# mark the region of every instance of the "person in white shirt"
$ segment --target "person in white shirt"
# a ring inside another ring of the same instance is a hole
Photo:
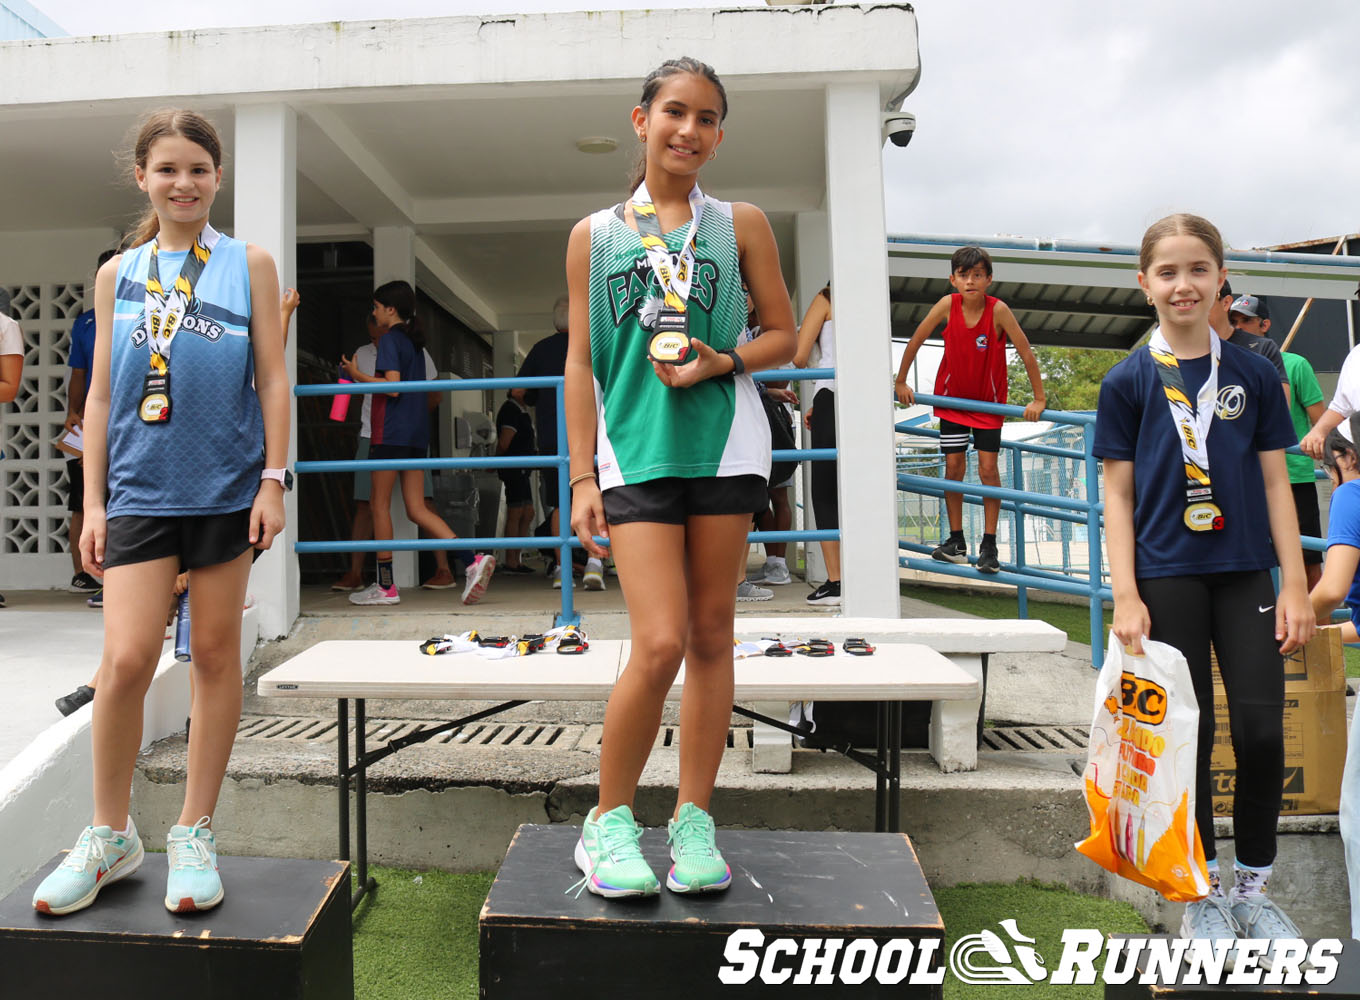
[[[10,298],[8,291],[0,288],[0,403],[12,402],[17,396],[21,380],[25,347],[21,329],[18,323],[9,316]],[[4,596],[0,593],[0,608],[5,606]],[[0,458],[4,453],[0,449]]]

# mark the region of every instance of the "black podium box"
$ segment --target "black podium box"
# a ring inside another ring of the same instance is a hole
[[[1260,983],[1230,983],[1226,972],[1214,986],[1199,982],[1186,983],[1188,964],[1183,960],[1172,980],[1143,984],[1137,981],[1150,971],[1146,948],[1135,963],[1138,971],[1132,982],[1124,984],[1105,984],[1104,1000],[1209,1000],[1230,995],[1240,995],[1284,998],[1293,997],[1332,998],[1360,998],[1360,945],[1348,939],[1337,942],[1341,950],[1338,955],[1334,950],[1335,974],[1326,982],[1312,983],[1305,981],[1293,985]],[[1136,935],[1128,938],[1152,939],[1152,935]],[[1307,939],[1306,943],[1311,950],[1315,939]],[[1160,967],[1152,976],[1161,980]],[[1194,978],[1200,980],[1207,978],[1201,973]]]
[[[155,1000],[178,997],[266,1000],[353,1000],[349,867],[345,862],[220,856],[218,861],[227,894],[219,906],[203,913],[175,914],[164,908],[167,855],[148,852],[138,872],[103,889],[91,908],[56,918],[34,912],[30,899],[41,879],[57,865],[59,856],[0,903],[0,997],[89,997],[104,1000]]]
[[[579,896],[565,891],[580,877],[572,859],[580,827],[524,825],[517,831],[483,908],[479,923],[481,997],[485,1000],[537,1000],[545,996],[588,996],[605,986],[615,995],[659,998],[803,996],[942,997],[944,926],[908,838],[902,834],[718,831],[718,843],[733,872],[733,884],[725,893],[681,896],[663,888],[670,861],[664,830],[648,829],[641,840],[645,857],[664,884],[658,897],[609,901],[583,890]]]

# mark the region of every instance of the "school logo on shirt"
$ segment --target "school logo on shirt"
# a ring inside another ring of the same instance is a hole
[[[657,297],[655,278],[647,258],[643,255],[637,258],[630,269],[609,276],[605,283],[615,327],[631,312],[637,312],[640,324],[646,329],[652,329],[647,320],[654,318],[647,311],[647,300]],[[692,283],[687,304],[691,308],[697,308],[706,313],[711,313],[716,300],[716,287],[719,280],[719,270],[715,261],[699,258],[695,263]]]
[[[1245,408],[1246,396],[1244,388],[1239,385],[1229,385],[1220,389],[1216,399],[1216,415],[1223,420],[1233,420],[1240,416]]]
[[[181,321],[178,330],[184,332],[192,333],[212,343],[219,342],[227,331],[221,325],[195,311],[200,306],[196,298]],[[140,348],[147,342],[145,311],[139,318],[130,338],[134,347]]]

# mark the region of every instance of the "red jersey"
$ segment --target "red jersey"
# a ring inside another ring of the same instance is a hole
[[[951,294],[949,317],[943,334],[944,356],[937,373],[934,394],[1002,403],[1007,401],[1006,337],[994,324],[994,307],[998,301],[994,296],[986,295],[983,313],[976,326],[968,327],[964,319],[961,294]],[[936,406],[935,417],[975,428],[1000,428],[1005,420],[1001,415],[944,409]]]

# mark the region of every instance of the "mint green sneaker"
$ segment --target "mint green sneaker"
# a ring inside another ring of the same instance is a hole
[[[639,844],[642,827],[637,824],[629,806],[620,805],[597,819],[597,808],[592,808],[585,821],[574,854],[575,863],[584,874],[583,883],[592,893],[608,898],[650,896],[659,893],[659,882],[642,855]]]
[[[685,803],[679,809],[677,818],[668,822],[668,836],[673,864],[666,878],[667,889],[679,893],[715,892],[725,890],[731,885],[731,871],[715,844],[715,825],[709,813],[691,803]]]
[[[63,915],[89,907],[103,887],[135,873],[144,861],[144,851],[134,824],[129,819],[127,836],[118,835],[107,826],[87,826],[72,849],[52,873],[45,878],[34,893],[32,905],[39,912],[51,915]]]
[[[218,869],[215,839],[208,825],[212,819],[204,815],[192,826],[173,825],[170,829],[166,840],[168,874],[165,907],[172,912],[191,912],[209,909],[219,904],[223,898],[224,892]]]

